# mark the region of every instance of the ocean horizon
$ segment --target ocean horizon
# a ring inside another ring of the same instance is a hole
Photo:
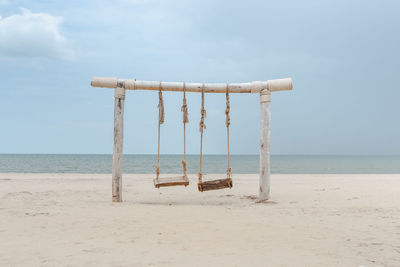
[[[394,155],[275,155],[271,155],[271,172],[279,174],[395,174],[400,173],[400,155]],[[112,159],[112,154],[0,154],[0,173],[111,173]],[[123,158],[123,173],[154,173],[157,155],[148,154],[140,155],[125,154]],[[259,172],[259,155],[231,155],[231,165],[233,173],[250,174]],[[203,155],[203,169],[205,173],[225,173],[227,166],[227,160],[226,155]],[[183,155],[169,154],[160,155],[161,173],[178,173],[182,172],[181,162]],[[187,155],[188,173],[197,173],[199,169],[199,155]]]

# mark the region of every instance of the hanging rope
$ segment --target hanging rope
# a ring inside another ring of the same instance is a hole
[[[159,88],[159,100],[158,107],[159,111],[158,126],[158,152],[157,156],[156,173],[156,179],[158,182],[160,171],[160,127],[164,122],[164,106],[162,93],[161,88],[161,83],[160,81]]]
[[[206,117],[206,111],[204,107],[204,84],[203,84],[201,93],[202,95],[201,112],[201,119],[199,124],[200,128],[200,132],[203,133],[203,132],[206,128],[206,126],[204,122],[204,121]]]
[[[226,120],[225,124],[228,129],[230,125],[230,114],[229,116],[230,108],[230,101],[229,96],[228,85],[226,85],[226,108],[225,110]]]
[[[163,124],[164,122],[164,104],[163,99],[162,92],[160,89],[159,94],[159,102],[158,106],[159,110],[159,124]]]
[[[228,151],[227,155],[228,159],[227,178],[231,178],[232,171],[230,165],[230,154],[229,139],[229,135],[230,117],[229,113],[230,111],[230,102],[229,97],[228,84],[226,84],[226,107],[225,111],[226,119],[225,124],[227,128],[227,147]]]
[[[201,98],[202,96],[201,103],[201,119],[199,124],[200,128],[201,135],[200,154],[200,170],[198,176],[198,182],[201,183],[202,183],[202,176],[203,178],[202,169],[202,151],[203,137],[203,133],[206,128],[206,126],[204,122],[206,115],[206,111],[204,107],[204,82],[202,85]]]
[[[190,122],[189,121],[188,116],[188,108],[186,98],[186,85],[184,81],[183,86],[183,103],[181,109],[182,113],[183,111],[183,116],[184,134],[184,157],[182,161],[182,165],[183,169],[184,177],[187,177],[187,171],[186,152],[186,123]]]
[[[188,109],[186,97],[186,86],[184,82],[183,85],[183,103],[181,109],[181,110],[183,113],[183,121],[184,125],[189,122],[188,115]]]

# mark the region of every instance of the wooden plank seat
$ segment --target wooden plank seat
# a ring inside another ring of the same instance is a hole
[[[230,178],[225,178],[227,179],[222,179],[206,181],[201,183],[198,183],[198,190],[202,192],[204,191],[217,190],[227,188],[232,188],[232,179]]]
[[[185,186],[185,187],[189,185],[189,181],[187,177],[185,176],[177,176],[175,177],[168,177],[156,179],[154,179],[154,184],[156,188],[172,186],[181,186],[181,185]]]

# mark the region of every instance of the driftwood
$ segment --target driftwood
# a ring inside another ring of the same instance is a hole
[[[292,90],[292,78],[279,79],[264,81],[258,81],[243,83],[195,83],[173,82],[147,81],[141,81],[134,79],[122,79],[103,77],[94,77],[91,82],[91,86],[95,87],[112,88],[116,88],[119,84],[124,88],[128,90],[140,90],[183,91],[185,86],[185,92],[201,92],[203,87],[205,93],[227,93],[227,89],[229,93],[258,93],[265,89],[272,91]]]

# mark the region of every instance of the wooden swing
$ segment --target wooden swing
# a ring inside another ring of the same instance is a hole
[[[188,111],[186,97],[186,87],[184,82],[183,89],[183,103],[181,109],[183,113],[184,145],[184,157],[182,161],[183,172],[183,176],[161,178],[159,177],[160,173],[160,127],[164,122],[164,106],[161,88],[161,84],[160,82],[159,98],[158,111],[159,109],[158,132],[158,151],[156,169],[156,177],[154,180],[154,184],[156,188],[172,186],[178,186],[182,185],[186,187],[189,185],[189,181],[187,175],[186,150],[186,123],[188,123]]]
[[[230,167],[230,161],[229,138],[229,134],[230,118],[229,114],[230,108],[229,96],[228,85],[226,85],[226,111],[225,109],[226,120],[225,124],[227,128],[227,150],[228,148],[227,154],[228,166],[226,174],[227,178],[223,179],[211,180],[203,182],[202,163],[202,155],[203,137],[203,133],[206,128],[204,121],[206,116],[206,111],[204,107],[204,85],[203,83],[201,94],[202,99],[201,106],[201,119],[199,124],[200,126],[201,137],[200,152],[200,170],[198,176],[198,190],[202,192],[205,191],[215,190],[227,188],[232,188],[232,171]]]

